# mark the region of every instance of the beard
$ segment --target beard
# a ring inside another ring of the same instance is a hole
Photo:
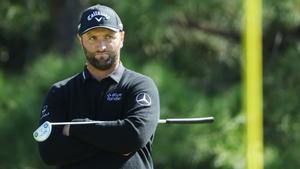
[[[97,52],[90,52],[83,46],[84,53],[88,62],[94,67],[99,70],[107,70],[111,68],[115,63],[116,62],[117,54],[114,52],[107,52],[105,53],[109,56],[107,57],[103,57],[99,59],[96,58]]]

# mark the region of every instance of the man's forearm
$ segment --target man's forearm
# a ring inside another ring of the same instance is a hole
[[[39,143],[39,148],[40,154],[44,162],[49,165],[62,165],[75,162],[86,158],[94,155],[97,151],[95,147],[91,146],[73,138],[68,137],[61,135],[53,134],[44,142]]]
[[[103,123],[95,125],[84,125],[86,126],[75,125],[70,127],[70,136],[75,137],[86,142],[95,146],[99,149],[107,151],[114,152],[121,154],[129,154],[136,151],[146,145],[147,142],[149,142],[151,137],[154,133],[157,124],[157,120],[153,120],[153,123],[149,123],[140,125],[133,122],[127,119],[126,120],[110,121]]]

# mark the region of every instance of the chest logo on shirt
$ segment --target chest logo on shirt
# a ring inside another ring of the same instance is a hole
[[[122,93],[108,93],[107,96],[107,101],[120,101],[122,98]]]
[[[41,116],[40,119],[44,119],[42,118],[46,117],[50,115],[50,112],[48,112],[48,105],[44,105],[41,112]]]
[[[146,106],[150,106],[152,102],[151,101],[151,97],[146,93],[139,93],[136,97],[136,101],[139,105]]]

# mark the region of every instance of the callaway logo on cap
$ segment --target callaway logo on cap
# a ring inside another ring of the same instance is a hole
[[[81,35],[94,28],[106,28],[116,32],[123,31],[123,25],[119,17],[115,11],[109,7],[101,5],[97,4],[99,5],[92,6],[83,11],[82,15],[81,16],[80,22],[78,26],[78,34]]]

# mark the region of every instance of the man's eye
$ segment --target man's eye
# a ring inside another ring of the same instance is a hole
[[[115,38],[111,35],[106,35],[105,38],[108,39],[112,39]]]
[[[90,37],[89,38],[90,41],[95,41],[96,39],[96,37],[94,36],[92,36]]]

